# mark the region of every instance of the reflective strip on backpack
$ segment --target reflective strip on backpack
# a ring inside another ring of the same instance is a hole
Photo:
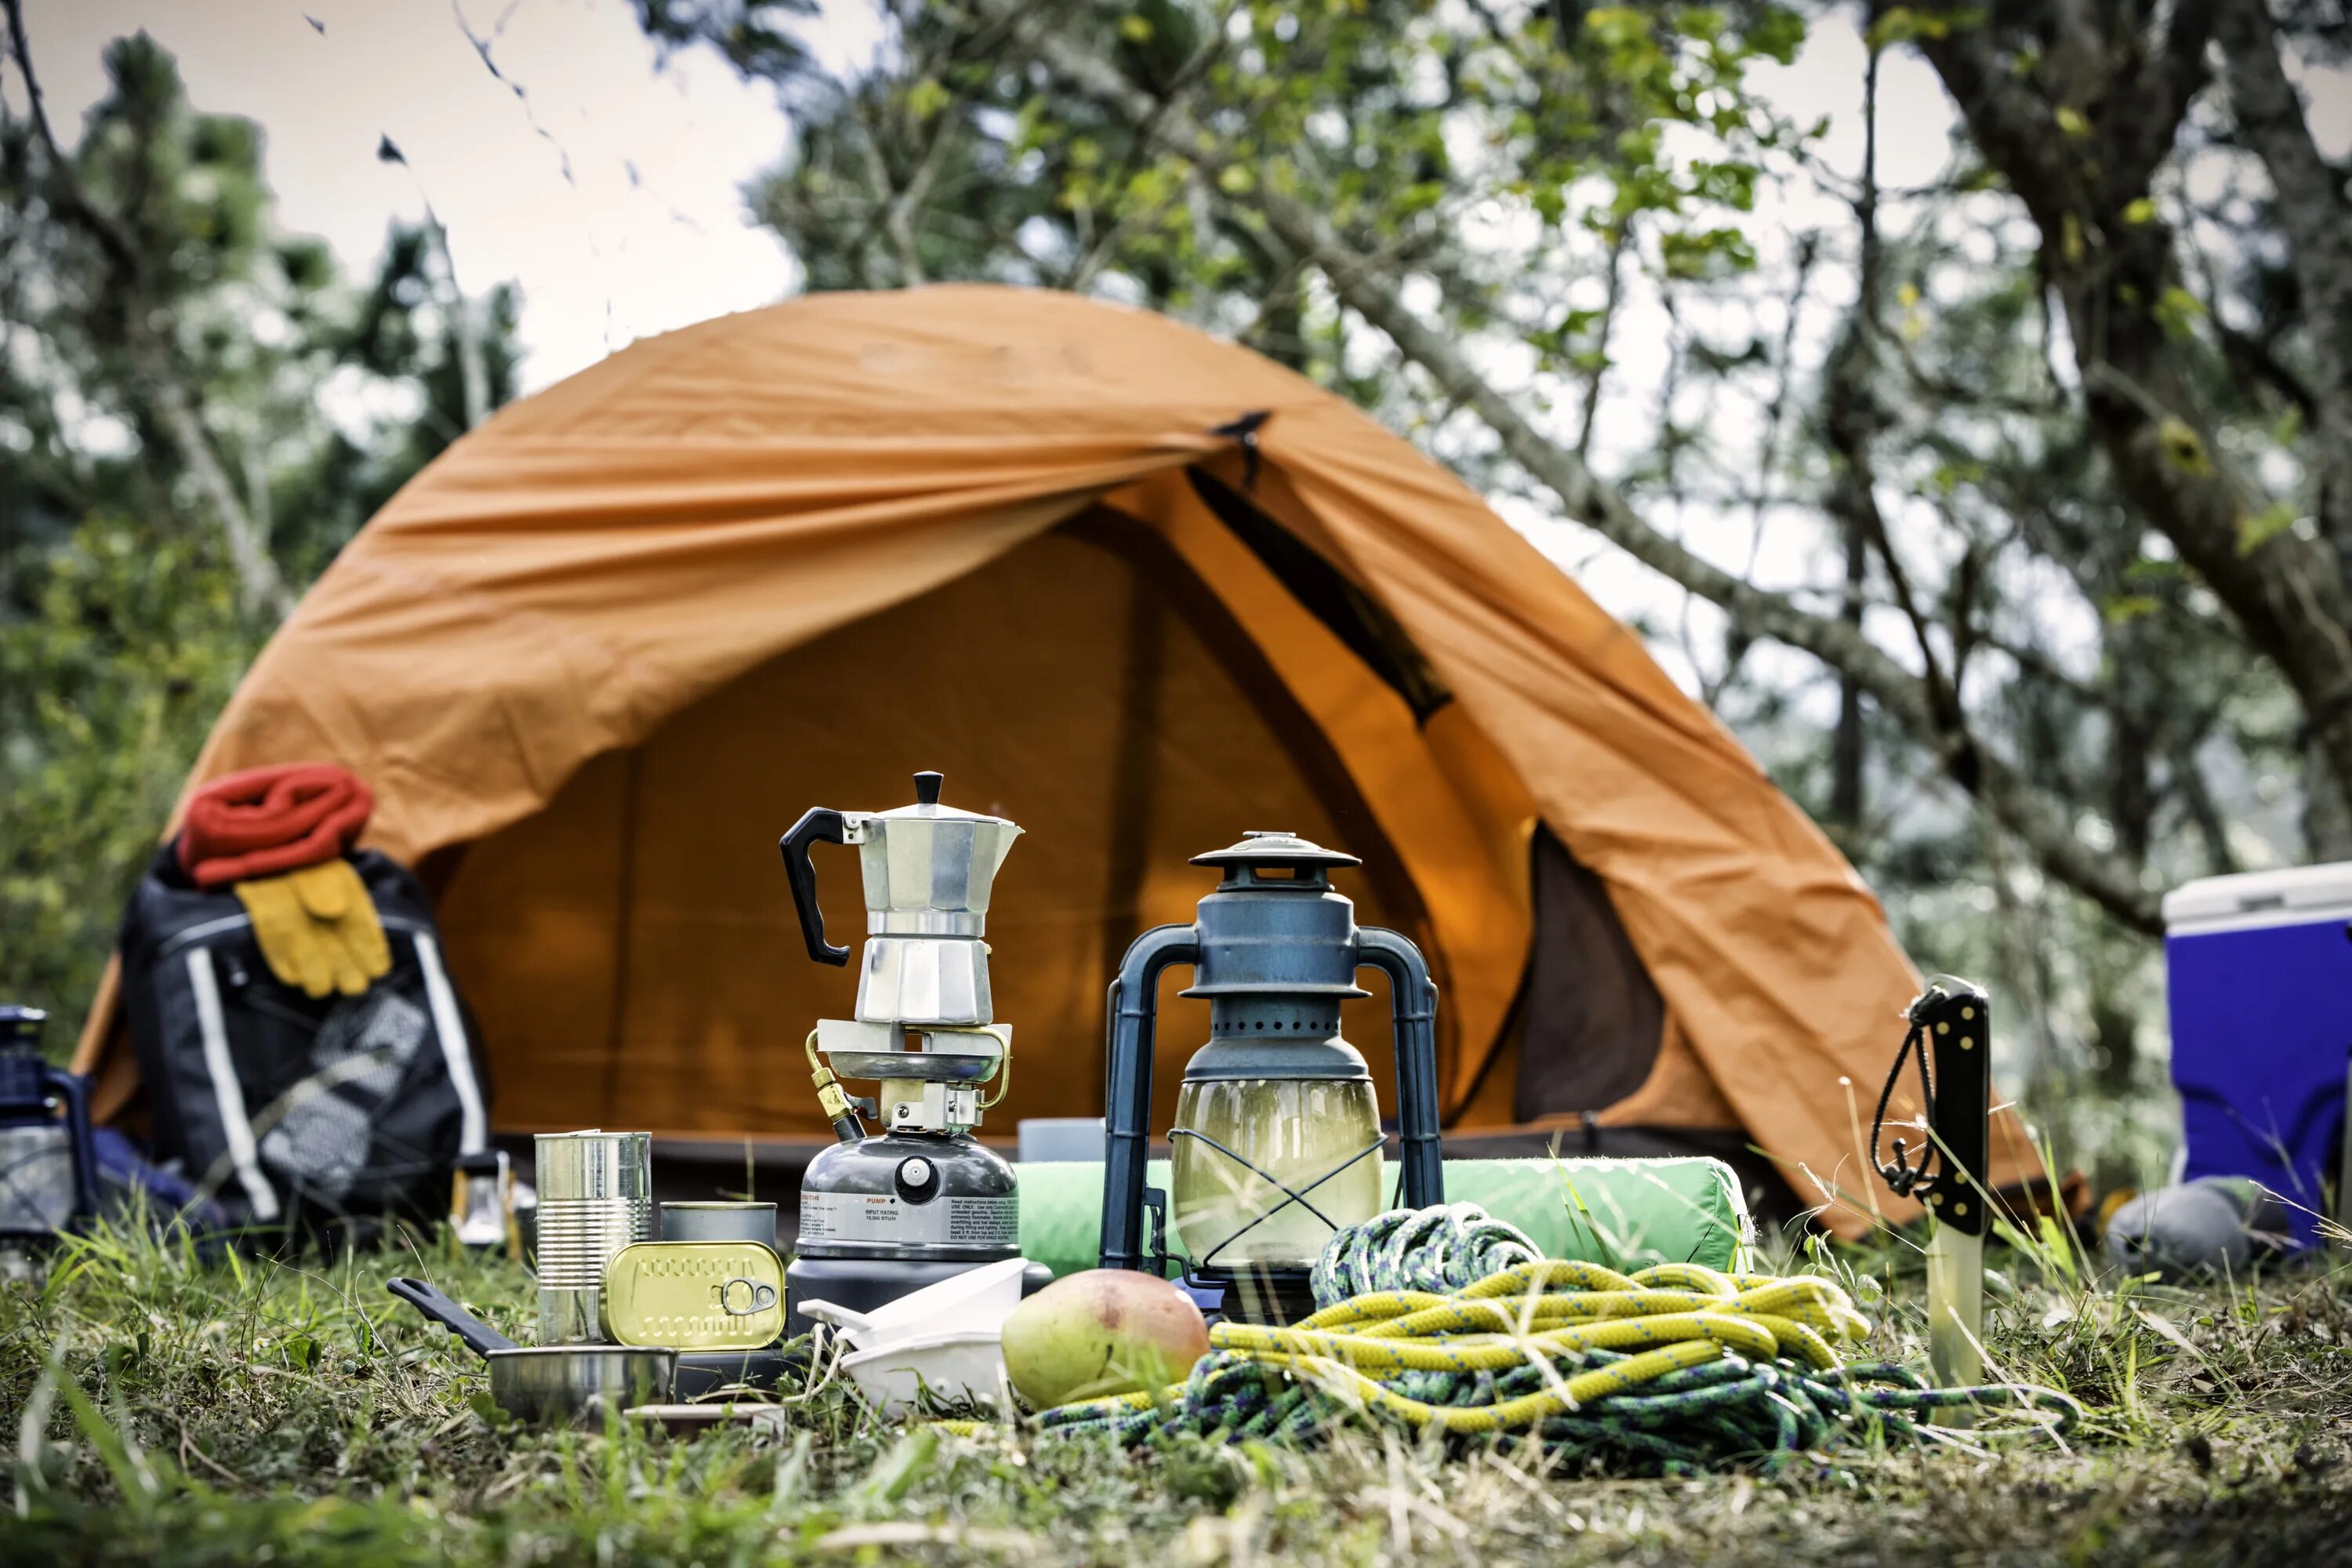
[[[253,1133],[227,1042],[221,1002],[209,949],[195,946],[187,952],[186,963],[206,1066],[229,1155],[255,1219],[272,1222],[280,1216],[280,1205],[259,1167]]]
[[[461,1155],[483,1153],[487,1147],[486,1114],[471,1064],[468,1044],[457,1000],[443,966],[436,938],[420,930],[411,933],[436,1033],[439,1039],[451,1082],[460,1103],[462,1114]]]

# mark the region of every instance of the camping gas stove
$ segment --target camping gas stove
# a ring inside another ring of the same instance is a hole
[[[845,964],[849,949],[826,942],[809,847],[821,841],[858,847],[869,919],[854,1020],[822,1019],[807,1041],[814,1082],[840,1142],[816,1156],[803,1177],[797,1255],[787,1272],[787,1336],[809,1331],[799,1303],[821,1299],[861,1313],[973,1267],[1019,1257],[1018,1202],[1013,1167],[971,1136],[1008,1081],[1011,1026],[992,1022],[983,927],[993,876],[1021,829],[1010,821],[940,805],[941,775],[917,773],[917,805],[877,815],[811,810],[781,844],[810,955],[820,963]],[[853,1101],[838,1086],[841,1076],[877,1083],[871,1101]],[[883,1130],[867,1136],[859,1111],[873,1113]],[[1026,1284],[1033,1290],[1052,1278],[1039,1266]]]
[[[920,1049],[908,1049],[908,1030],[900,1026],[824,1020],[817,1027],[817,1047],[834,1074],[879,1081],[874,1102],[883,1131],[835,1144],[816,1156],[803,1177],[797,1255],[787,1274],[787,1335],[807,1331],[798,1303],[819,1299],[862,1312],[979,1265],[1019,1257],[1018,1201],[1013,1166],[971,1137],[982,1116],[982,1085],[1002,1074],[1011,1030],[1006,1026],[923,1033]],[[1051,1277],[1041,1268],[1033,1289]]]

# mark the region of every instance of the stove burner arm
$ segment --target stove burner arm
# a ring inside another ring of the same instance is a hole
[[[855,1143],[864,1138],[865,1131],[850,1097],[839,1086],[836,1077],[818,1055],[819,1031],[812,1029],[806,1037],[805,1048],[822,1109],[827,1117],[840,1143]]]

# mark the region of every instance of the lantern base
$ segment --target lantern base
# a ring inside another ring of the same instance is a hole
[[[1236,1270],[1196,1270],[1187,1275],[1185,1283],[1198,1291],[1221,1291],[1223,1300],[1221,1315],[1224,1321],[1268,1326],[1286,1326],[1312,1315],[1317,1310],[1309,1268],[1255,1266]]]

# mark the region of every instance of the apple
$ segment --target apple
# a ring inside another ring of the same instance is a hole
[[[1062,1278],[1021,1302],[1004,1322],[1002,1343],[1006,1369],[1013,1388],[1033,1408],[1044,1409],[1076,1401],[1163,1388],[1183,1380],[1211,1347],[1204,1316],[1187,1294],[1169,1281],[1129,1269],[1094,1269]]]

